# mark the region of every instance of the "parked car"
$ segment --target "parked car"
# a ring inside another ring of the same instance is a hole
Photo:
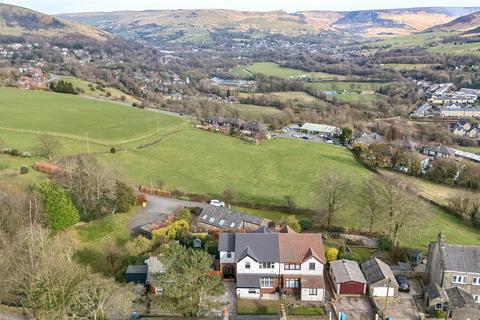
[[[292,137],[295,138],[300,138],[303,136],[299,134],[293,134]]]
[[[218,200],[212,199],[214,200],[210,200],[209,204],[216,207],[225,207],[225,202]]]
[[[333,140],[327,139],[329,140],[325,140],[325,143],[329,144],[333,144],[334,143]]]
[[[410,292],[410,288],[409,283],[407,278],[403,276],[397,276],[396,278],[399,285],[399,291],[404,292]]]

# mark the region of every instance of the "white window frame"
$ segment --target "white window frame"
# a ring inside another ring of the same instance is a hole
[[[248,289],[248,294],[257,294],[257,290],[255,289]]]
[[[310,262],[312,263],[309,263],[309,271],[315,271],[316,269],[316,264],[314,262]]]
[[[480,304],[480,295],[473,295],[473,300],[474,298],[475,303]]]
[[[276,263],[272,262],[260,262],[259,265],[259,269],[274,269],[274,264]]]
[[[453,275],[452,279],[452,283],[457,284],[467,284],[467,276],[465,275]]]
[[[307,293],[311,296],[315,296],[318,295],[318,289],[314,288],[310,288],[309,291],[309,293]]]
[[[436,309],[434,310],[442,310],[443,308],[443,303],[436,303],[434,308]],[[438,307],[439,306],[441,307]]]
[[[274,286],[274,278],[272,277],[261,277],[260,280],[260,287],[263,288],[273,288]]]
[[[301,264],[291,263],[292,264],[286,263],[284,265],[284,269],[287,270],[301,270]]]
[[[480,285],[480,277],[473,277],[472,284],[473,285]]]
[[[221,219],[223,220],[220,220],[219,225],[224,225],[225,221],[226,220]]]
[[[202,220],[206,220],[208,217],[208,215],[204,215],[202,218]]]
[[[215,222],[215,218],[213,217],[212,216],[209,220],[210,224],[211,223]]]
[[[227,252],[226,254],[226,258],[231,259],[232,257],[232,252]]]
[[[245,261],[245,269],[249,269],[247,270],[251,269],[251,264],[248,260],[246,263]]]
[[[235,227],[235,223],[231,223],[230,226],[230,228],[234,228]]]
[[[291,289],[296,289],[300,287],[300,279],[296,278],[286,278],[285,281],[285,287]]]

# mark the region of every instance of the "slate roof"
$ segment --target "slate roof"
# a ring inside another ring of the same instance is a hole
[[[267,262],[277,262],[280,260],[279,245],[278,247],[279,239],[278,241],[279,234],[271,233],[272,234],[252,233],[237,233],[236,236],[235,243],[236,261],[238,262],[241,255],[236,255],[239,253],[243,253],[247,247],[253,252],[258,261]]]
[[[366,284],[366,280],[357,262],[349,260],[342,259],[342,260],[331,261],[330,264],[331,271],[335,278],[336,283],[342,283],[352,281],[361,283]]]
[[[268,224],[268,220],[261,218],[238,212],[229,209],[225,207],[206,206],[202,211],[199,217],[199,221],[202,223],[223,229],[241,229],[244,222],[257,225],[259,226]]]
[[[450,155],[454,155],[455,153],[455,151],[453,149],[446,147],[442,145],[431,145],[426,147],[423,149],[429,152],[432,152],[436,154],[440,153],[443,154]]]
[[[257,229],[254,233],[272,233],[267,226],[263,225],[261,227]]]
[[[271,277],[274,275],[270,274],[237,274],[236,283],[236,287],[239,288],[260,288],[260,278],[263,277]]]
[[[226,252],[233,252],[235,249],[235,233],[220,233],[219,238],[219,248],[218,246],[219,251]]]
[[[476,307],[476,303],[475,302],[472,294],[466,290],[462,288],[458,287],[454,287],[446,289],[445,290],[447,295],[449,299],[449,306],[454,309],[466,307]]]
[[[444,266],[444,270],[449,271],[467,272],[476,273],[480,273],[480,246],[469,246],[453,245],[443,244],[441,252],[441,257]],[[433,245],[438,246],[438,243],[433,243]]]
[[[324,252],[323,242],[321,234],[317,233],[279,233],[280,262],[301,263],[312,256],[318,259],[323,263],[326,263]]]
[[[374,284],[383,280],[390,279],[392,280],[391,285],[398,287],[398,283],[397,283],[393,273],[388,265],[382,261],[377,258],[373,258],[361,264],[361,268],[368,284],[370,285]]]
[[[432,283],[425,286],[425,290],[427,295],[430,299],[434,299],[441,298],[446,301],[448,300],[448,297],[444,289],[440,287],[437,283]]]
[[[390,144],[397,147],[405,149],[413,150],[417,148],[417,144],[413,141],[408,139],[399,139],[392,141]]]
[[[384,137],[374,132],[372,133],[364,133],[361,137],[356,140],[356,142],[366,144],[372,144],[382,142],[385,140]]]
[[[128,265],[126,272],[126,274],[145,274],[145,276],[148,272],[148,266],[146,265]]]
[[[237,261],[241,261],[242,260],[246,257],[249,257],[258,262],[260,262],[260,261],[250,247],[251,246],[246,246],[244,250],[238,255],[237,260]],[[262,261],[264,261],[263,259]]]

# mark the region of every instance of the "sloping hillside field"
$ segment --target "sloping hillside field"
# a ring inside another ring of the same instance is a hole
[[[90,152],[103,151],[97,157],[101,161],[112,166],[130,178],[135,184],[164,181],[167,189],[218,197],[227,187],[235,192],[237,201],[264,206],[285,206],[285,195],[292,196],[299,208],[319,209],[315,195],[322,191],[322,187],[316,181],[319,174],[325,171],[338,171],[350,176],[353,184],[349,193],[351,206],[340,213],[334,220],[334,224],[366,229],[368,223],[365,214],[359,204],[358,182],[372,174],[358,163],[346,148],[291,139],[275,139],[256,146],[231,137],[197,130],[187,120],[122,105],[82,97],[43,92],[0,88],[0,137],[7,147],[33,151],[37,143],[38,135],[47,132],[57,136],[63,145],[59,156],[85,153],[88,134]],[[432,207],[424,216],[418,218],[414,227],[403,233],[401,239],[404,244],[424,247],[428,241],[434,240],[438,231],[443,230],[450,242],[471,244],[480,242],[479,231],[466,226],[458,219],[438,209]],[[107,151],[113,146],[125,147],[126,151],[111,154]],[[12,164],[10,156],[0,155],[0,163]],[[136,149],[147,142],[155,142],[149,147]],[[308,215],[311,219],[320,224],[319,217]],[[34,157],[25,162],[29,164],[40,159]]]

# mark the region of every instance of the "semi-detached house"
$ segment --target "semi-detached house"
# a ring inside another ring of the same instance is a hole
[[[221,271],[224,278],[232,278],[236,280],[236,290],[238,298],[253,299],[260,299],[264,298],[275,299],[283,295],[295,295],[306,301],[323,301],[325,295],[324,266],[326,261],[321,233],[297,233],[287,227],[275,233],[270,232],[266,227],[262,227],[254,233],[224,233],[220,234],[219,244]]]

